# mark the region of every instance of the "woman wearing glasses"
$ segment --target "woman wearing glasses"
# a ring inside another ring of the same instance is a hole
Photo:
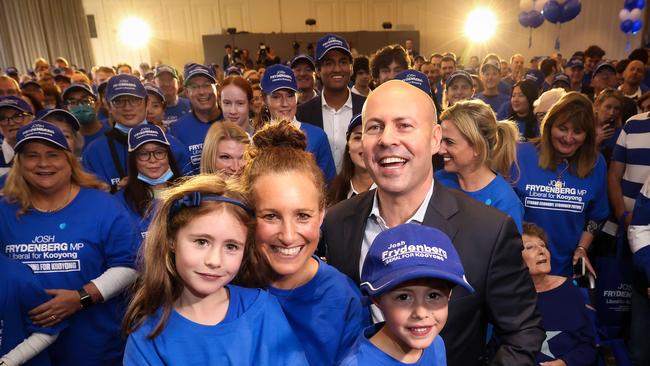
[[[139,223],[140,232],[143,239],[152,217],[150,208],[152,203],[172,183],[174,179],[182,176],[170,149],[170,144],[166,135],[159,126],[149,124],[142,124],[130,130],[128,136],[128,180],[126,186],[115,195],[121,201],[131,215],[133,220]]]
[[[16,143],[16,134],[19,128],[31,122],[33,118],[33,111],[29,104],[21,98],[14,96],[8,96],[4,97],[0,97],[0,130],[4,138],[1,145],[0,164],[0,176],[4,176],[8,171],[14,156],[14,147]]]

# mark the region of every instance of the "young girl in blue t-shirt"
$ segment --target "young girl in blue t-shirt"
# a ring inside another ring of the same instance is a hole
[[[206,175],[195,177],[176,187],[170,189],[163,195],[140,253],[140,274],[135,293],[124,320],[124,330],[128,337],[124,360],[124,365],[173,364],[303,365],[307,362],[303,350],[291,329],[278,302],[265,291],[239,287],[231,284],[242,267],[250,266],[249,229],[252,214],[241,193],[217,176]]]

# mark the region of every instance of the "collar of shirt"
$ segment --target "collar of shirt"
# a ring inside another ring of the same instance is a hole
[[[434,183],[433,181],[423,201],[420,206],[417,210],[412,217],[405,221],[405,223],[416,222],[421,224],[424,220],[425,215],[433,192]],[[372,209],[369,216],[369,219],[373,219],[381,226],[382,230],[389,229],[384,220],[381,216],[379,208],[378,197],[378,190],[376,190],[374,194],[373,203]]]
[[[3,140],[1,148],[2,148],[2,152],[4,157],[5,164],[11,162],[15,154],[15,153],[14,149],[10,146],[6,139],[4,140]]]
[[[350,190],[349,190],[346,198],[348,198],[348,199],[354,196],[359,194],[360,192],[357,191],[353,185],[352,181],[350,181]],[[373,182],[369,188],[368,190],[371,190],[377,188],[376,184]]]
[[[352,100],[352,94],[349,88],[348,89],[348,98],[344,105],[338,110],[336,110],[328,105],[326,101],[325,92],[323,89],[322,93],[321,104],[323,109],[327,109],[336,112],[340,111],[340,110],[348,107],[351,111],[353,107]]]
[[[640,98],[642,94],[641,88],[639,86],[634,94],[628,95],[624,95],[624,96],[634,100],[636,100]],[[619,92],[620,91],[622,91],[622,85],[618,87]]]
[[[297,120],[296,116],[294,114],[293,122],[292,120],[292,125],[297,128],[300,129],[301,125],[301,122]]]

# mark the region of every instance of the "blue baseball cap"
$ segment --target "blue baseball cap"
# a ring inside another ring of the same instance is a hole
[[[196,76],[202,76],[210,79],[213,83],[217,82],[213,69],[205,65],[193,63],[185,64],[184,71],[184,77],[185,81],[184,82],[186,86],[190,79]]]
[[[18,153],[24,145],[30,141],[39,140],[51,143],[65,150],[70,151],[70,149],[63,133],[57,126],[42,120],[35,120],[30,123],[20,128],[16,135],[16,143],[14,149]]]
[[[566,67],[567,68],[571,68],[575,67],[584,68],[584,62],[579,58],[572,58],[567,62]]]
[[[361,289],[371,296],[378,296],[396,287],[406,281],[423,278],[435,278],[447,281],[454,285],[459,285],[471,292],[475,290],[466,280],[463,266],[457,252],[448,236],[437,229],[419,224],[407,223],[389,229],[379,233],[373,242],[363,264],[361,275]]]
[[[348,126],[346,134],[346,140],[347,140],[354,129],[362,124],[362,114],[357,114],[352,117],[352,118]]]
[[[261,82],[261,88],[264,93],[268,95],[280,89],[289,89],[295,92],[298,90],[297,84],[294,73],[290,67],[280,64],[276,64],[267,68],[264,73]]]
[[[233,66],[228,67],[225,72],[226,76],[235,75],[241,76],[242,74],[241,69],[238,67],[233,65]]]
[[[6,96],[4,97],[0,97],[0,109],[2,108],[9,107],[20,111],[26,113],[32,114],[34,113],[32,108],[26,101],[21,98],[14,96]]]
[[[430,96],[432,95],[432,92],[427,76],[420,71],[414,70],[408,69],[410,70],[405,70],[396,75],[395,80],[400,80],[418,88]]]
[[[14,76],[14,77],[19,75],[19,72],[17,68],[15,67],[7,67],[5,71],[5,74],[8,76]]]
[[[543,85],[544,81],[544,75],[540,70],[534,69],[528,70],[525,74],[523,79],[533,81],[540,89]]]
[[[501,66],[500,61],[497,60],[493,58],[487,58],[483,63],[480,68],[480,71],[484,73],[484,69],[489,66],[494,68],[498,71],[500,72],[501,68]]]
[[[120,96],[126,95],[144,99],[146,96],[146,91],[141,81],[136,76],[128,74],[120,74],[110,78],[107,83],[106,92],[105,91],[106,98],[109,102]]]
[[[553,77],[551,85],[553,86],[554,85],[557,83],[559,83],[563,82],[570,86],[571,84],[569,77],[566,74],[562,73],[556,73]]]
[[[52,116],[62,118],[72,126],[75,131],[80,130],[80,123],[74,115],[68,111],[63,109],[43,109],[36,114],[36,119],[45,121],[47,117]]]
[[[164,103],[166,100],[164,94],[160,88],[154,84],[150,83],[146,83],[148,84],[144,84],[145,89],[148,93],[152,93],[158,95]]]
[[[316,52],[316,58],[319,62],[323,58],[325,54],[331,50],[336,49],[340,49],[345,53],[351,56],[351,53],[347,41],[343,38],[335,34],[328,34],[319,39],[317,43]]]
[[[462,79],[467,81],[469,84],[473,86],[473,81],[472,77],[467,71],[461,70],[457,70],[452,73],[447,79],[445,83],[445,88],[447,88],[456,80]]]
[[[31,85],[35,86],[41,89],[42,89],[42,87],[39,83],[34,80],[30,79],[22,82],[19,84],[21,90]]]
[[[316,67],[314,59],[310,56],[306,54],[299,54],[292,59],[290,63],[290,67],[293,68],[298,64],[302,62],[307,64],[315,71]]]
[[[595,67],[593,72],[592,74],[592,78],[599,73],[603,71],[609,71],[615,74],[616,73],[616,69],[614,65],[610,63],[606,62],[601,62]]]
[[[175,69],[172,66],[162,64],[155,68],[154,78],[155,77],[157,77],[164,73],[168,73],[173,77],[177,79],[178,79],[178,75]]]
[[[93,98],[97,99],[97,97],[95,93],[91,87],[87,84],[82,82],[77,82],[79,83],[73,83],[64,90],[62,94],[62,99],[65,101],[67,98],[68,94],[74,91],[80,90],[85,92],[92,96]]]
[[[143,123],[131,129],[128,134],[128,152],[132,152],[141,146],[146,143],[153,142],[159,143],[167,146],[171,146],[164,132],[156,125],[147,123]]]

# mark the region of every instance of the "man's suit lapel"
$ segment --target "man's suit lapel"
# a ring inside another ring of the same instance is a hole
[[[423,224],[432,227],[436,228],[446,233],[450,238],[453,241],[456,234],[459,228],[450,220],[459,210],[457,201],[455,196],[452,194],[438,182],[434,184],[434,191],[426,211]]]
[[[361,249],[365,231],[366,221],[372,209],[372,205],[374,197],[375,189],[361,194],[364,197],[359,197],[361,201],[357,207],[357,210],[347,212],[343,222],[343,239],[345,243],[350,249],[349,256],[345,263],[345,273],[351,273],[356,274],[353,279],[358,283],[360,282],[359,261],[361,254]]]

